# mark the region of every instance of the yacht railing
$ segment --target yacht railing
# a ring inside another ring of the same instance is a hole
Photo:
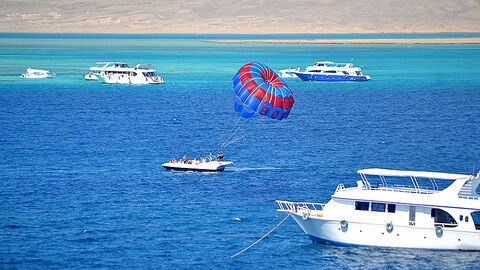
[[[343,185],[345,184],[338,184],[338,185],[335,192],[345,191],[358,189],[358,187],[351,187],[347,188]],[[365,189],[366,189],[366,187],[362,188]]]
[[[303,210],[312,211],[320,211],[324,209],[325,204],[318,203],[302,202],[297,202],[283,201],[277,200],[276,203],[277,203],[279,208],[277,209],[278,211],[291,212],[297,213],[298,211],[302,212]]]
[[[438,190],[419,188],[414,188],[400,185],[394,186],[384,186],[378,185],[380,186],[362,186],[362,190],[386,191],[397,192],[406,193],[427,194],[433,194],[439,192]],[[352,187],[346,188],[343,184],[339,184],[337,187],[335,192],[342,192],[352,190],[359,189],[359,187]]]
[[[458,195],[459,198],[466,199],[475,200],[479,200],[480,198],[480,196],[470,196]]]
[[[407,193],[426,194],[433,194],[439,192],[438,190],[425,189],[419,188],[415,188],[399,186],[400,187],[374,187],[370,188],[373,190],[384,191],[398,192]]]

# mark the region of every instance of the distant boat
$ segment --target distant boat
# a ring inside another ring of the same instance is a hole
[[[156,66],[153,64],[141,64],[118,62],[98,62],[96,66],[90,67],[90,71],[98,78],[103,82],[109,84],[131,84],[135,85],[154,84],[163,84],[164,80],[161,76],[156,74]]]
[[[88,73],[83,76],[83,79],[88,80],[97,81],[99,80],[97,76],[91,72]]]
[[[177,162],[171,162],[162,164],[163,167],[168,170],[191,171],[195,171],[214,172],[223,171],[226,166],[233,164],[233,162],[223,161],[207,161],[203,159],[201,160],[192,160],[189,162],[185,162],[181,161]]]
[[[297,68],[291,68],[279,70],[279,76],[283,78],[295,78],[299,77],[294,73],[296,72],[300,72],[300,68],[299,67]]]
[[[25,73],[20,75],[20,78],[36,79],[47,78],[52,78],[53,76],[48,70],[34,69],[28,67]]]
[[[360,67],[353,67],[353,63],[336,63],[329,61],[320,61],[311,66],[306,67],[306,71],[302,72],[294,72],[298,77],[304,81],[366,81],[370,80],[370,76],[366,75],[363,75]]]
[[[470,175],[417,171],[405,171],[381,169],[366,169],[357,171],[360,175],[357,185],[352,187],[346,187],[342,184],[338,185],[328,204],[302,202],[276,201],[279,207],[278,211],[289,213],[313,242],[350,246],[371,246],[415,248],[438,250],[480,250],[480,197],[478,193],[480,181],[480,171],[476,176]],[[439,188],[437,181],[452,181],[446,188]],[[366,176],[378,176],[378,182],[374,186]],[[398,177],[411,182],[412,186],[405,186]],[[390,182],[395,181],[403,185],[394,185]],[[431,188],[426,188],[427,183],[431,183]]]

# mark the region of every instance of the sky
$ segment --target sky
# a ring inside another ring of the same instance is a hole
[[[480,32],[480,0],[387,0],[383,1],[373,0],[357,0],[353,1],[339,0],[211,0],[111,0],[107,1],[101,0],[0,0],[0,32],[92,33],[186,33],[209,34],[269,34],[292,33],[402,33],[425,32]]]

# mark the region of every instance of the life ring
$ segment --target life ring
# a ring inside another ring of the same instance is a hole
[[[342,228],[347,228],[348,226],[348,221],[344,220],[342,220],[341,219],[340,224]]]
[[[302,218],[304,219],[302,220],[306,220],[310,217],[309,216],[308,212],[304,212]]]
[[[388,233],[391,233],[393,230],[393,226],[392,222],[390,222],[386,224],[386,229]]]
[[[443,235],[443,228],[440,226],[436,226],[435,228],[435,232],[438,238],[441,238]]]

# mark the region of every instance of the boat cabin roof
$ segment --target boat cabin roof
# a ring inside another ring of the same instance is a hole
[[[94,70],[96,71],[100,70],[115,69],[140,69],[147,72],[149,71],[151,72],[155,72],[156,68],[155,64],[146,64],[136,63],[116,62],[96,62],[96,66],[90,66],[90,70]]]
[[[468,178],[472,175],[457,174],[445,173],[436,172],[420,171],[413,171],[393,170],[387,169],[371,168],[369,169],[358,170],[357,173],[365,175],[389,176],[405,177],[428,178],[439,179],[450,180],[454,180],[464,178]]]
[[[135,67],[142,66],[147,66],[147,67],[152,65],[155,66],[152,64],[136,63],[118,62],[96,62],[97,65],[101,64],[102,65],[118,65],[123,67],[132,65],[133,66],[137,66]]]
[[[329,61],[321,61],[319,62],[315,62],[315,66],[335,67],[345,67],[349,68],[353,67],[353,64],[351,63],[336,63]]]

